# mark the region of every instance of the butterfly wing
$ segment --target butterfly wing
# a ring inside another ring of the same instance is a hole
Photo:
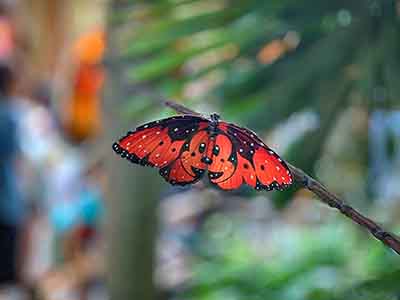
[[[205,164],[201,162],[201,158],[198,150],[201,144],[208,144],[208,120],[200,117],[187,115],[185,116],[177,116],[156,121],[145,124],[139,127],[134,131],[129,132],[117,142],[113,146],[114,151],[123,157],[134,163],[142,165],[160,168],[160,173],[169,183],[183,185],[195,182],[201,177],[205,169]]]
[[[207,166],[202,160],[204,153],[203,149],[207,147],[209,136],[207,130],[203,129],[198,131],[192,136],[186,139],[184,143],[179,156],[172,162],[166,166],[160,169],[160,173],[170,184],[184,185],[193,183],[199,180],[202,176]]]
[[[160,175],[171,184],[185,185],[193,183],[200,179],[207,169],[210,181],[225,190],[237,189],[243,184],[249,185],[256,189],[264,189],[268,190],[275,189],[281,190],[292,184],[292,176],[289,169],[282,159],[262,142],[253,132],[235,125],[223,122],[219,123],[216,135],[210,136],[209,126],[210,122],[206,119],[196,116],[187,115],[173,117],[144,124],[120,139],[113,147],[114,151],[134,163],[160,168]]]
[[[216,137],[215,147],[219,150],[217,155],[213,158],[213,162],[208,169],[210,181],[225,190],[230,190],[239,188],[242,184],[246,184],[258,190],[262,189],[269,190],[275,189],[282,190],[292,184],[292,176],[289,169],[283,160],[272,150],[259,139],[256,134],[244,128],[231,124],[220,122],[218,127],[219,133]]]

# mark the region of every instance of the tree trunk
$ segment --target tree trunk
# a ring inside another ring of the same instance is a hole
[[[109,247],[108,256],[109,270],[108,286],[112,300],[129,299],[138,299],[145,300],[155,299],[155,290],[153,278],[153,273],[155,262],[155,243],[157,227],[157,218],[156,213],[159,195],[160,185],[156,170],[135,165],[121,158],[113,153],[112,144],[129,129],[133,129],[137,124],[121,118],[120,113],[123,109],[124,99],[129,99],[122,88],[121,79],[122,67],[117,64],[110,63],[110,67],[108,71],[108,84],[105,97],[106,102],[105,109],[106,127],[108,131],[104,148],[109,176],[109,194],[107,198],[108,242]],[[117,42],[112,28],[108,28],[110,51],[109,60],[112,61],[117,58],[118,53],[113,52],[112,46]]]

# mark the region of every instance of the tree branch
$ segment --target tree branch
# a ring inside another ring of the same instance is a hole
[[[372,220],[366,217],[329,191],[319,182],[300,169],[293,166],[286,162],[290,169],[294,178],[294,180],[318,196],[320,200],[331,207],[338,209],[341,213],[370,232],[373,236],[400,255],[400,239],[395,235],[386,231],[380,226]]]
[[[324,203],[340,211],[344,215],[367,230],[377,239],[400,255],[400,241],[399,237],[392,233],[386,231],[374,221],[363,215],[355,209],[350,206],[334,194],[329,191],[319,182],[300,169],[286,162],[292,173],[294,180],[299,183],[305,188],[312,192]],[[163,101],[164,105],[169,107],[182,114],[200,115],[200,114],[179,104],[172,101]]]

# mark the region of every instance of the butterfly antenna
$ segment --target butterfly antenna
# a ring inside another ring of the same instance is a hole
[[[181,104],[179,104],[173,101],[167,100],[161,102],[166,106],[171,108],[177,112],[181,114],[190,115],[201,116],[203,115],[199,113],[188,108]]]

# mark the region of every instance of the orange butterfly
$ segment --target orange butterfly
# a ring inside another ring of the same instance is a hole
[[[186,185],[198,181],[207,170],[210,182],[225,190],[231,190],[239,188],[242,184],[246,184],[258,190],[282,190],[291,185],[293,181],[291,172],[284,161],[272,150],[261,141],[254,132],[236,125],[220,121],[218,114],[212,114],[209,119],[200,116],[190,115],[176,116],[151,122],[138,127],[135,131],[129,132],[117,142],[113,144],[114,151],[123,157],[134,163],[159,168],[160,175],[173,185]]]

